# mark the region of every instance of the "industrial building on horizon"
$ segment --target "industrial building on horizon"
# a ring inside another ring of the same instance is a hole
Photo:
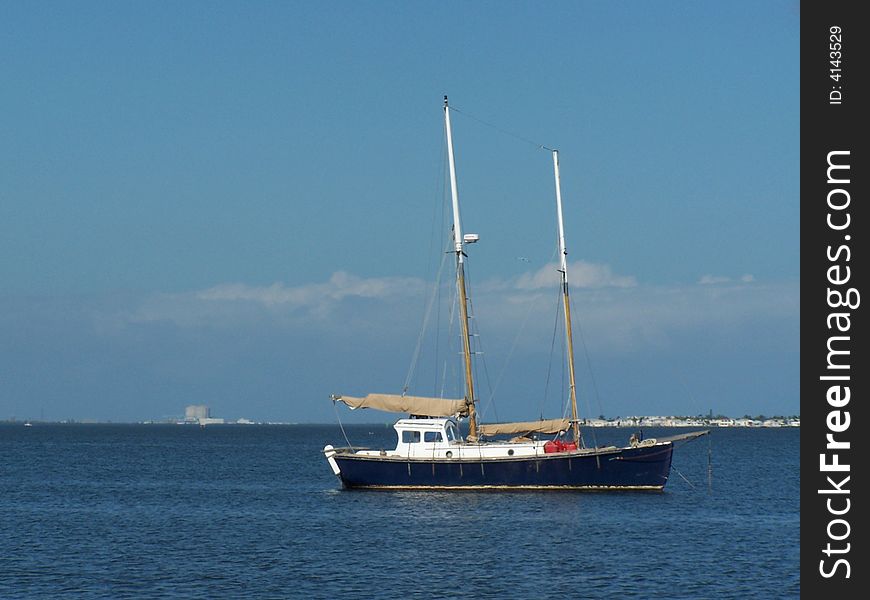
[[[224,418],[212,418],[210,414],[210,410],[208,406],[203,404],[204,405],[188,405],[185,410],[185,417],[183,423],[188,424],[198,424],[202,426],[210,424],[224,424]]]

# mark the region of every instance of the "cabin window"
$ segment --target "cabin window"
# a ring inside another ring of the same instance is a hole
[[[442,436],[440,432],[434,431],[428,431],[424,433],[424,442],[442,442]]]
[[[457,438],[455,428],[451,425],[447,427],[446,432],[447,438],[449,442],[455,441]]]
[[[416,443],[420,442],[420,431],[402,431],[402,443]]]

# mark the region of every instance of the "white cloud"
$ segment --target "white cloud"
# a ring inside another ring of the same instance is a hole
[[[694,332],[699,339],[727,338],[745,326],[763,321],[780,322],[790,319],[796,321],[799,314],[799,290],[796,282],[748,283],[731,281],[702,286],[690,284],[663,286],[638,285],[631,287],[572,289],[573,319],[593,348],[613,352],[629,352],[644,346],[661,347],[670,345],[687,333]],[[558,300],[558,291],[548,294],[538,290],[516,290],[509,294],[499,294],[494,289],[476,297],[481,331],[491,333],[493,327],[506,330],[528,320],[527,333],[544,337],[551,334]]]
[[[708,274],[703,276],[699,279],[698,283],[702,285],[713,285],[733,282],[735,280],[727,276],[717,276]],[[744,274],[739,279],[740,282],[747,283],[751,283],[755,281],[755,277],[751,274]]]
[[[129,324],[170,323],[178,327],[200,327],[247,330],[256,327],[343,333],[415,339],[432,286],[418,278],[383,277],[365,278],[337,271],[327,281],[296,286],[277,283],[267,286],[252,286],[238,283],[224,284],[189,293],[152,295],[131,308],[103,319],[115,329]],[[777,320],[797,318],[799,311],[799,295],[797,283],[757,283],[750,274],[737,280],[705,274],[697,285],[651,286],[638,284],[633,276],[615,275],[608,266],[579,262],[569,264],[575,320],[592,346],[603,350],[621,352],[636,350],[640,346],[662,346],[691,330],[703,335],[728,335],[734,328],[763,319]],[[470,290],[477,324],[483,337],[510,342],[522,327],[529,347],[541,346],[540,338],[550,339],[559,296],[556,265],[550,265],[511,279],[491,280]],[[452,300],[453,279],[447,276],[440,295],[445,323]]]
[[[572,288],[595,288],[616,287],[621,288],[637,286],[637,280],[632,276],[615,275],[609,265],[595,264],[582,261],[576,261],[568,265],[569,280]],[[551,288],[559,282],[560,278],[556,262],[546,265],[535,272],[523,274],[516,279],[514,287],[521,290],[538,290]]]
[[[127,324],[166,322],[181,327],[208,327],[231,328],[241,324],[270,323],[284,327],[326,320],[342,309],[357,306],[366,301],[387,307],[399,300],[409,304],[409,300],[421,297],[426,286],[419,278],[384,277],[380,278],[363,278],[340,271],[335,273],[325,282],[291,286],[277,283],[267,286],[255,286],[239,283],[228,283],[193,292],[170,294],[165,293],[153,294],[143,299],[135,306],[112,315],[101,315],[98,326],[107,330],[122,328]],[[364,317],[365,310],[355,317],[358,322]],[[340,327],[342,323],[334,323],[335,327]]]
[[[708,274],[703,276],[699,279],[698,283],[702,285],[712,285],[724,283],[728,283],[732,281],[730,277],[724,276],[716,276]]]
[[[317,283],[291,287],[286,287],[279,282],[266,287],[249,286],[244,284],[224,284],[194,293],[197,299],[205,301],[223,302],[252,302],[271,307],[284,305],[291,308],[319,306],[326,302],[337,301],[350,297],[373,298],[383,298],[414,295],[420,292],[423,282],[416,278],[399,278],[393,277],[364,279],[342,271],[334,272],[327,283]]]
[[[365,278],[339,272],[323,281],[300,286],[227,284],[185,293],[34,302],[31,298],[7,301],[0,324],[10,360],[20,356],[55,357],[59,371],[76,364],[63,395],[77,386],[86,395],[107,382],[126,381],[116,396],[143,385],[155,399],[177,383],[174,402],[182,406],[190,389],[220,397],[238,380],[263,394],[278,395],[291,388],[308,398],[358,386],[395,390],[401,386],[432,287],[417,278]],[[572,288],[575,341],[580,364],[587,347],[595,365],[608,365],[624,374],[624,391],[651,389],[652,395],[672,393],[666,374],[656,373],[650,382],[644,369],[667,356],[675,359],[675,370],[687,369],[713,397],[731,393],[731,379],[746,388],[746,372],[754,386],[763,372],[773,374],[762,395],[777,395],[796,368],[799,345],[799,281],[761,282],[753,280],[714,284],[644,285]],[[549,288],[519,287],[515,278],[471,288],[475,324],[488,370],[501,394],[522,397],[539,375],[546,376],[548,354],[553,347],[558,355],[562,335],[558,283]],[[417,383],[462,380],[443,365],[457,354],[453,276],[447,276],[439,295],[441,309],[430,321],[440,334],[438,346],[426,335]],[[32,390],[32,378],[20,377],[20,390]],[[664,384],[656,392],[652,383]]]

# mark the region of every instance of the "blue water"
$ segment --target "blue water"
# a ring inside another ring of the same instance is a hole
[[[708,438],[677,447],[671,477],[664,493],[490,492],[420,492],[342,491],[320,452],[325,443],[343,444],[338,426],[265,426],[37,425],[0,424],[0,598],[438,598],[447,597],[504,598],[569,596],[576,598],[794,598],[799,597],[799,429],[714,429],[712,436],[712,489],[707,486]],[[351,442],[376,447],[395,445],[393,429],[379,425],[346,427]],[[598,430],[598,443],[627,441],[630,430]],[[665,433],[648,428],[646,438]]]

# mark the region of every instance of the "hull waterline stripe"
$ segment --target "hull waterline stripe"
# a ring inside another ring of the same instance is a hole
[[[639,491],[659,492],[663,491],[664,485],[656,486],[595,486],[541,485],[450,485],[355,485],[346,487],[346,489],[355,490],[361,489],[386,491],[395,490],[432,490],[455,491],[483,491],[487,490],[542,491]]]

